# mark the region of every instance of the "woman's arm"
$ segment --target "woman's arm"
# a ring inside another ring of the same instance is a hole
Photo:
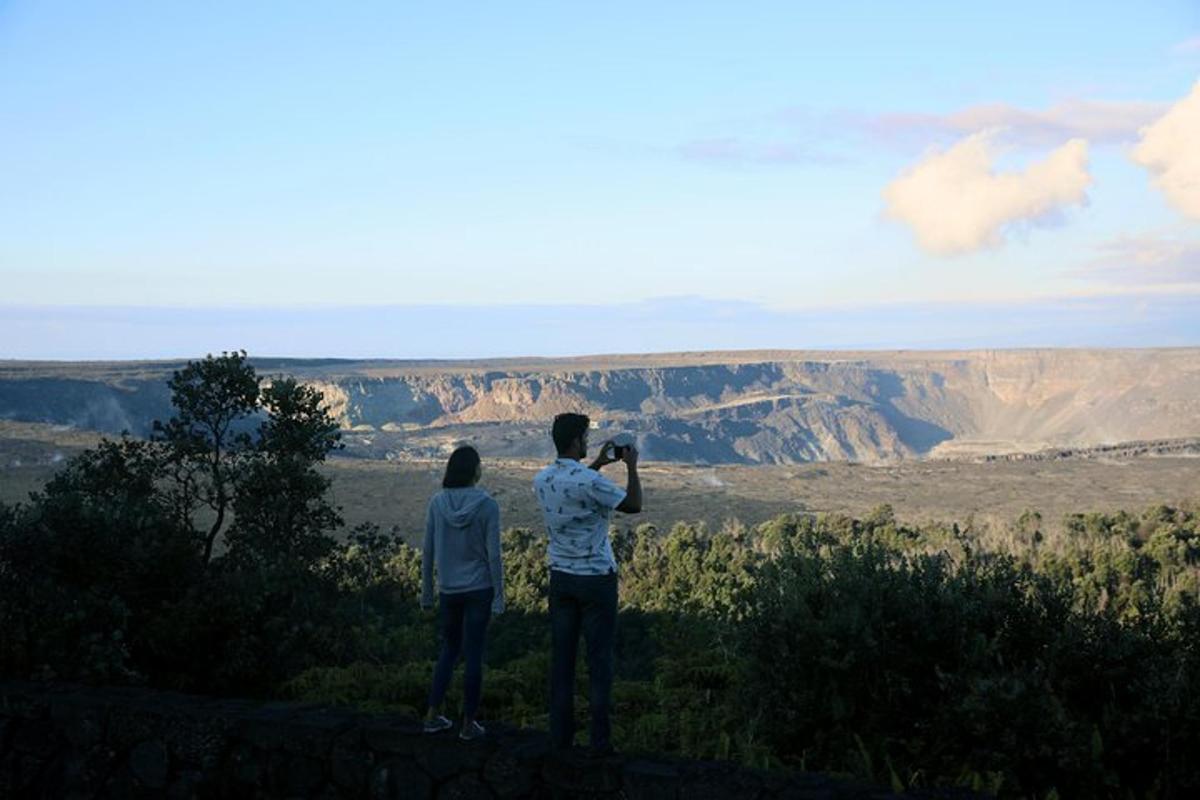
[[[431,608],[433,604],[433,564],[435,556],[435,545],[433,507],[432,501],[427,510],[422,560],[422,583],[421,604],[422,608]]]
[[[494,614],[502,614],[506,606],[505,599],[504,576],[500,544],[500,516],[498,504],[492,501],[492,508],[487,519],[486,541],[487,553],[494,594],[492,609]]]

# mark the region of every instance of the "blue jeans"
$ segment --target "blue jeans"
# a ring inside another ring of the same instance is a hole
[[[549,603],[552,632],[552,653],[550,725],[552,745],[560,748],[571,747],[574,739],[574,682],[579,633],[585,638],[589,672],[590,743],[593,748],[602,749],[611,746],[611,725],[610,720],[613,671],[613,651],[617,613],[617,574],[583,576],[550,570]]]
[[[453,594],[439,593],[438,624],[441,641],[440,653],[434,671],[428,702],[430,708],[439,708],[443,701],[459,656],[464,654],[465,660],[463,716],[473,720],[480,704],[484,647],[487,626],[490,620],[494,589],[488,588]]]

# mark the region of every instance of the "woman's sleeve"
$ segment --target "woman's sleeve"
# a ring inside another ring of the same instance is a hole
[[[435,547],[433,506],[431,502],[427,510],[422,560],[422,584],[421,605],[426,608],[433,605],[433,566],[435,555]]]
[[[492,609],[494,613],[502,613],[505,608],[504,572],[503,568],[500,543],[500,518],[499,505],[493,501],[492,510],[488,517],[486,536],[486,541],[489,565],[494,593]]]

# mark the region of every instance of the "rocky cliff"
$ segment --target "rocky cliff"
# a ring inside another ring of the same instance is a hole
[[[418,720],[320,706],[209,698],[134,688],[95,688],[10,682],[0,683],[0,797],[153,798],[188,800],[203,798],[410,798],[414,800],[491,800],[495,798],[590,798],[594,800],[656,798],[789,798],[793,800],[880,800],[905,797],[974,798],[971,792],[950,790],[894,794],[877,788],[815,774],[763,773],[725,763],[673,761],[655,757],[590,759],[571,754],[551,755],[545,734],[493,723],[486,738],[463,744],[451,733],[423,736]]]
[[[291,374],[320,388],[346,431],[350,454],[372,457],[440,456],[457,441],[474,440],[494,456],[544,456],[549,448],[545,424],[557,413],[570,410],[588,413],[606,429],[634,431],[648,458],[708,463],[788,463],[823,460],[875,461],[941,455],[1015,452],[1200,435],[1200,349],[1054,350],[869,353],[710,353],[482,362],[430,362],[259,360],[256,365],[263,374]],[[42,364],[10,362],[0,367],[0,417],[145,434],[152,419],[171,413],[164,381],[178,364]]]

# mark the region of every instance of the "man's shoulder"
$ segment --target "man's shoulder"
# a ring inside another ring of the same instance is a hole
[[[578,473],[575,474],[575,478],[581,482],[588,483],[593,482],[597,479],[602,479],[603,475],[597,470],[581,464]]]
[[[578,461],[571,460],[566,462],[556,462],[556,467],[566,477],[575,480],[586,480],[591,479],[587,476],[596,474],[596,472],[584,464]]]
[[[593,485],[606,486],[617,486],[616,482],[611,479],[597,470],[593,470],[589,469],[588,472],[590,473],[589,480]]]
[[[586,481],[593,480],[601,474],[580,462],[572,461],[555,461],[545,466],[534,475],[534,482],[543,481],[553,477],[557,479],[568,478],[575,480]]]

